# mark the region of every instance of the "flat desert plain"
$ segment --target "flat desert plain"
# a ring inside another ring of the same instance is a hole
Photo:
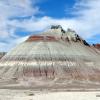
[[[27,90],[18,90],[4,89],[0,89],[0,100],[100,100],[100,92],[97,91],[97,92],[92,91],[94,92],[69,92],[71,91],[67,92],[60,92],[59,90],[59,92],[41,91]]]

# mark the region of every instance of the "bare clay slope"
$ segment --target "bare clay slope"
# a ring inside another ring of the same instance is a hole
[[[58,84],[63,87],[63,84],[67,86],[67,85],[76,84],[77,82],[77,88],[80,83],[83,84],[95,84],[100,83],[100,61],[99,63],[100,57],[100,53],[96,51],[96,49],[91,47],[87,42],[80,37],[80,36],[70,29],[66,30],[68,31],[63,30],[61,26],[52,26],[51,29],[37,35],[30,36],[26,41],[20,44],[4,56],[0,61],[0,74],[1,82],[8,81],[12,81],[17,83],[21,85],[30,85],[34,87],[39,85],[44,86],[47,84],[56,86]]]

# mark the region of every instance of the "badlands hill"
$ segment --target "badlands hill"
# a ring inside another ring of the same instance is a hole
[[[61,87],[62,88],[75,88],[86,87],[86,89],[92,86],[100,86],[100,52],[96,52],[98,51],[93,47],[92,47],[74,31],[70,29],[69,28],[66,32],[60,25],[56,26],[53,26],[49,29],[39,34],[36,34],[31,36],[24,42],[20,44],[13,49],[4,56],[0,61],[0,83],[2,87],[2,85],[9,86],[26,86],[35,87],[39,88],[39,86],[44,87],[57,88]]]

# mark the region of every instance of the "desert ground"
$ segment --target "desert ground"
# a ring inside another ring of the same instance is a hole
[[[18,84],[9,84],[6,82],[4,86],[4,83],[0,84],[0,100],[100,100],[100,85],[96,84],[95,85],[93,84],[71,84],[71,83],[68,85],[69,84],[65,85],[64,86],[64,82],[62,86],[55,84],[57,85],[52,86],[48,84],[47,86],[46,83],[44,87],[42,86],[35,86],[33,87],[25,85],[25,84],[24,82],[24,86],[22,86]]]
[[[4,89],[0,89],[0,100],[100,100],[100,92],[96,91],[98,92],[91,91],[93,92],[65,92],[67,91],[63,92],[60,91],[56,92],[58,91],[54,92],[50,92],[50,91],[48,92],[47,90],[41,91],[36,91],[29,89],[31,90],[18,90]]]

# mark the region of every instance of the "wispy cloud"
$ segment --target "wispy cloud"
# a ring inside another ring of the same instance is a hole
[[[23,17],[32,16],[38,13],[39,13],[39,9],[36,5],[35,7],[35,3],[37,2],[36,0],[33,2],[30,1],[32,0],[0,0],[0,42],[1,40],[0,45],[0,50],[1,52],[3,48],[4,51],[4,49],[6,50],[10,49],[13,45],[14,42],[17,38],[21,38],[15,34],[15,30],[18,28],[14,26],[16,25],[12,25],[11,27],[10,23],[9,25],[10,21],[9,19],[15,17]],[[10,40],[14,41],[12,42],[11,44]],[[4,40],[4,42],[1,41]],[[9,43],[9,48],[8,46]]]
[[[78,0],[73,7],[74,11],[70,12],[74,15],[77,15],[77,17],[73,18],[69,19],[71,18],[55,19],[54,18],[47,16],[45,16],[41,18],[35,18],[31,17],[33,18],[26,20],[24,20],[21,22],[17,20],[13,20],[11,23],[11,25],[16,25],[18,28],[18,26],[26,29],[29,31],[34,31],[41,30],[48,26],[48,25],[55,24],[60,24],[65,28],[71,27],[72,28],[76,30],[79,34],[85,38],[90,38],[95,35],[100,33],[100,27],[99,29],[100,24],[99,19],[100,21],[100,12],[99,14],[100,6],[100,0],[82,0],[79,2]]]
[[[19,37],[14,39],[10,38],[5,41],[0,42],[0,51],[9,51],[9,48],[10,50],[13,46],[14,47],[20,43],[26,40],[29,36],[24,36],[26,37]]]
[[[0,33],[2,38],[9,37],[10,36],[14,36],[14,31],[16,27],[12,26],[9,25],[9,18],[14,17],[16,17],[19,16],[17,17],[21,16],[19,17],[31,16],[39,12],[38,7],[35,7],[34,5],[34,9],[31,5],[31,0],[0,0]]]
[[[18,28],[20,28],[25,29],[25,30],[30,32],[41,31],[45,29],[49,26],[53,24],[58,24],[62,25],[65,30],[69,27],[70,28],[72,28],[83,37],[86,39],[92,39],[93,37],[94,36],[100,34],[100,14],[99,12],[100,8],[100,0],[75,0],[77,1],[73,7],[71,11],[72,16],[73,15],[75,15],[77,16],[70,19],[65,17],[61,19],[56,19],[46,15],[42,17],[35,17],[35,14],[37,14],[40,12],[38,7],[35,5],[37,1],[31,2],[33,0],[0,0],[0,8],[1,6],[0,13],[0,22],[1,20],[0,29],[0,33],[1,37],[0,38],[8,38],[9,41],[11,39],[17,42],[15,44],[19,43],[18,40],[18,38],[23,38],[15,34],[15,30]],[[31,18],[25,19],[24,19],[21,21],[18,19],[9,20],[9,18],[13,17],[17,17],[16,16],[20,17],[31,16]],[[1,46],[5,49],[8,44],[3,42],[1,42]],[[10,47],[7,48],[9,48],[13,47],[14,42],[9,42]],[[5,9],[5,12],[2,10]],[[33,6],[32,4],[33,2]]]
[[[90,38],[95,35],[100,34],[100,27],[99,29],[100,24],[99,19],[100,21],[100,12],[99,14],[100,6],[100,0],[81,0],[81,2],[77,2],[74,7],[76,10],[77,8],[77,11],[73,13],[78,15],[77,19],[76,19],[78,23],[77,24],[79,28],[77,28],[84,36],[84,33],[86,37],[89,38]],[[81,9],[84,8],[86,9]]]

